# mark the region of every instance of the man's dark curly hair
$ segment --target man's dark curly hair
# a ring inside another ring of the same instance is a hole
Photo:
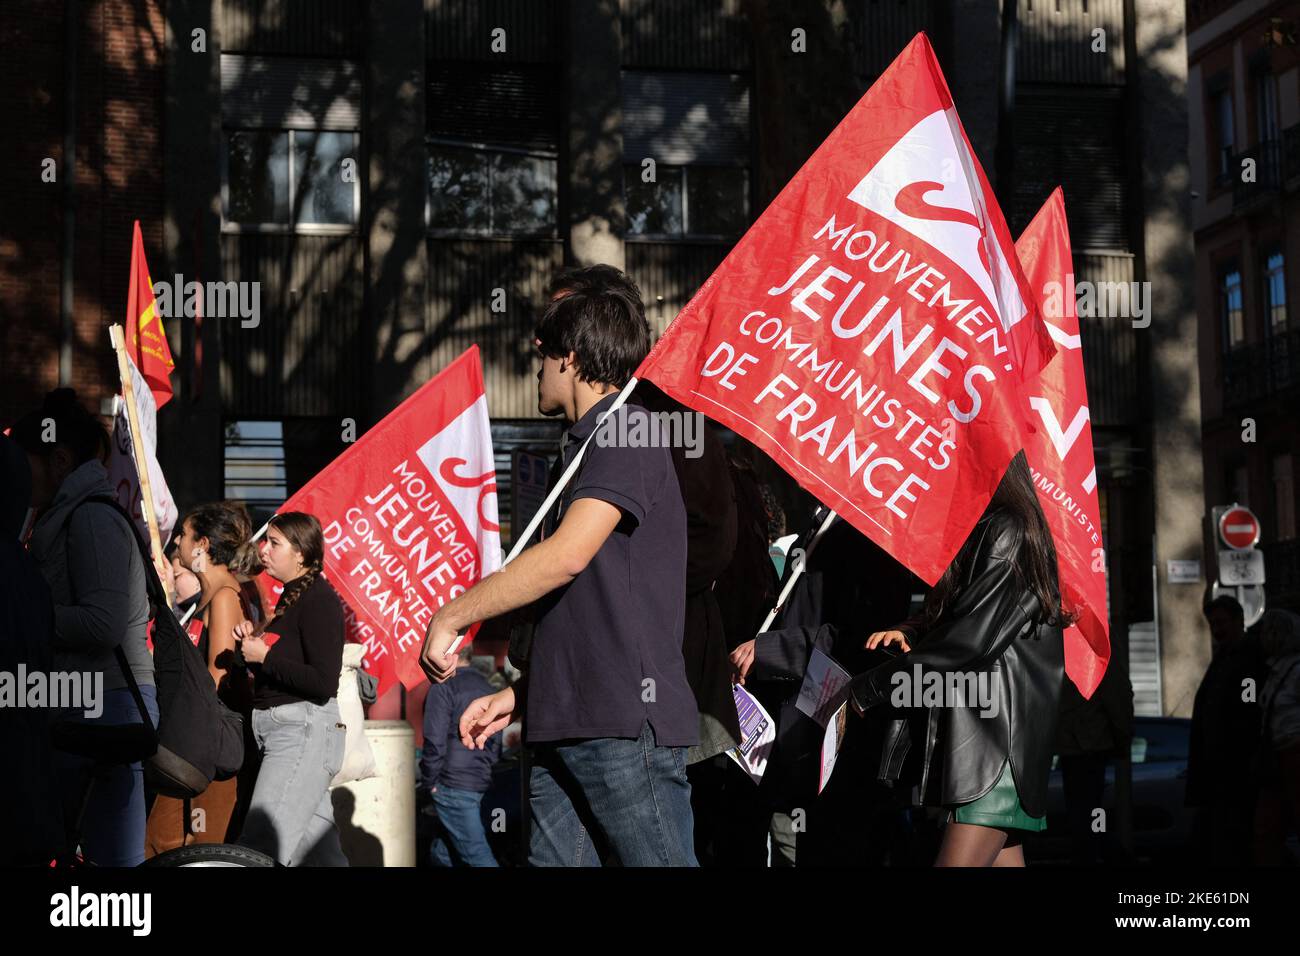
[[[534,332],[542,355],[557,359],[574,352],[579,376],[589,383],[622,386],[629,380],[650,349],[651,335],[639,289],[623,272],[610,266],[594,266],[568,270],[551,282],[549,290],[553,296]]]

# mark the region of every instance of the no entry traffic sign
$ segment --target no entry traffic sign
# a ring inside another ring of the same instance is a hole
[[[1247,508],[1240,506],[1234,506],[1223,513],[1219,520],[1219,535],[1226,546],[1235,550],[1245,550],[1253,547],[1258,543],[1260,536],[1260,523],[1254,514]]]

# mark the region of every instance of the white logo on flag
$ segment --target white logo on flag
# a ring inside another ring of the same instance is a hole
[[[477,542],[483,577],[499,569],[501,561],[495,473],[486,396],[481,394],[478,399],[420,448],[417,455]]]
[[[978,181],[965,146],[955,134],[956,116],[940,109],[925,118],[899,139],[847,196],[850,200],[879,215],[942,252],[970,276],[987,297],[1008,332],[1027,312],[1013,275],[988,222]],[[959,174],[936,181],[918,177],[918,171],[937,171],[955,169]]]

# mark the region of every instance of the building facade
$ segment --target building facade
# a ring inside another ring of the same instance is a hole
[[[1013,111],[999,116],[1000,21],[996,0],[715,0],[121,0],[23,0],[0,13],[9,48],[5,113],[24,170],[54,159],[58,183],[6,181],[0,302],[6,314],[0,418],[10,419],[62,381],[98,402],[116,390],[105,327],[124,313],[131,219],[141,219],[155,282],[258,284],[256,317],[221,299],[203,314],[169,316],[178,397],[160,413],[161,458],[180,504],[233,495],[270,509],[472,342],[482,351],[508,538],[512,452],[553,454],[559,423],[537,416],[531,334],[549,277],[564,263],[613,262],[639,282],[656,332],[666,326],[781,187],[917,30],[929,33],[983,166],[995,178],[1000,117],[1014,157],[997,188],[1016,235],[1058,183],[1065,187],[1078,281],[1152,284],[1149,326],[1128,314],[1085,316],[1082,330],[1110,577],[1112,632],[1146,711],[1185,714],[1209,651],[1196,589],[1167,581],[1167,560],[1201,556],[1200,413],[1193,331],[1183,4],[1158,0],[1019,0]],[[807,499],[773,467],[767,470],[799,531]]]
[[[1300,255],[1300,221],[1289,223],[1290,213],[1300,208],[1300,4],[1244,1],[1239,3],[1188,3],[1189,105],[1193,178],[1198,323],[1207,508],[1234,503],[1246,504],[1259,516],[1268,605],[1296,609],[1300,604],[1300,541],[1297,537],[1297,469],[1300,465],[1300,318],[1290,306],[1300,289],[1296,260]]]

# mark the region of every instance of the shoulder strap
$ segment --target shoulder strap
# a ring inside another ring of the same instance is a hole
[[[142,555],[147,593],[156,616],[159,607],[168,608],[165,592],[153,569],[152,557],[133,521],[116,500],[106,495],[91,495],[75,505],[69,512],[63,526],[64,532],[70,534],[71,517],[86,503],[96,503],[108,505],[125,520]],[[120,642],[114,649],[115,656],[144,724],[156,740],[157,730],[148,712],[140,690],[125,654],[123,647]],[[65,554],[68,549],[65,545]]]

